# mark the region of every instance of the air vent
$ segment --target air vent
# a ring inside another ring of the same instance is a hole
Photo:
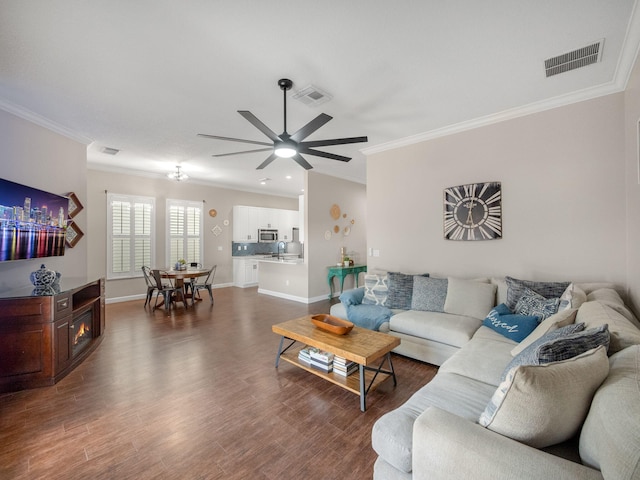
[[[311,106],[317,106],[322,104],[332,99],[331,95],[319,88],[312,85],[310,85],[294,94],[292,98],[298,100],[306,105]]]
[[[573,51],[545,60],[545,65],[546,77],[548,77],[573,70],[580,68],[599,62],[601,59],[603,47],[604,39],[601,39],[600,41]]]
[[[103,153],[110,155],[116,155],[121,150],[109,147],[103,147],[102,150]]]

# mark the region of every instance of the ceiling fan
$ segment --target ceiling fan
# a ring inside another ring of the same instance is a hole
[[[291,89],[293,82],[288,79],[279,79],[278,84],[284,94],[284,130],[282,134],[278,135],[270,129],[249,111],[241,110],[237,112],[247,120],[270,139],[272,143],[249,140],[204,134],[198,134],[198,136],[215,139],[260,145],[267,147],[251,150],[215,155],[212,157],[218,157],[273,150],[266,160],[256,168],[263,169],[277,158],[291,158],[301,166],[308,170],[314,168],[300,154],[307,154],[345,162],[351,161],[350,157],[319,151],[312,147],[317,147],[355,143],[368,142],[367,136],[309,141],[302,141],[333,118],[323,113],[291,135],[287,133],[287,120],[286,103],[287,91]]]

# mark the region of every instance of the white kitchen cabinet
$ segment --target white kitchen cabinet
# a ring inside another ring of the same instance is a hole
[[[279,240],[283,241],[288,242],[292,241],[292,231],[293,227],[298,227],[299,225],[298,217],[299,215],[298,211],[294,210],[278,210],[279,216],[278,224]]]
[[[258,228],[267,229],[278,229],[279,215],[278,217],[279,210],[271,208],[258,207]]]
[[[233,262],[233,281],[234,285],[242,288],[247,287],[258,285],[258,271],[259,273],[258,261],[255,259],[244,257],[234,257]]]
[[[233,242],[249,243],[258,241],[258,219],[260,207],[240,206],[233,206]]]

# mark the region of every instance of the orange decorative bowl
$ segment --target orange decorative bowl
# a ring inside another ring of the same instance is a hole
[[[353,323],[328,314],[318,314],[312,316],[311,319],[312,323],[317,327],[321,329],[335,334],[344,335],[350,332],[354,325]]]

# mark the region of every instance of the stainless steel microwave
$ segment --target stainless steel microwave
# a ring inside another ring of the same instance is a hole
[[[258,242],[277,242],[278,240],[278,231],[275,229],[259,229],[258,232]]]

